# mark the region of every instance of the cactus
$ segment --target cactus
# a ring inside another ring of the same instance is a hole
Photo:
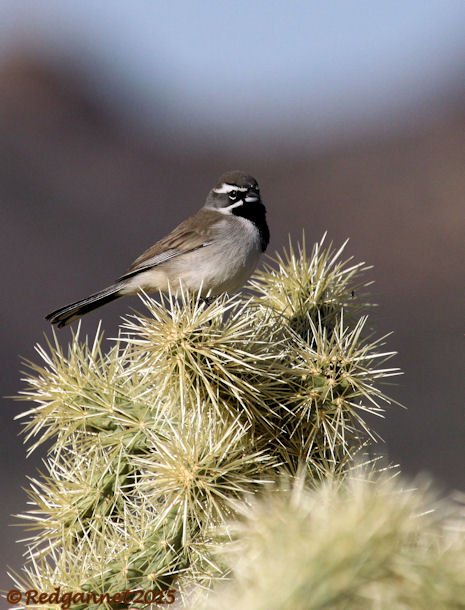
[[[355,462],[367,453],[376,436],[370,425],[393,402],[383,392],[383,384],[400,371],[385,364],[394,354],[384,348],[385,338],[374,338],[366,313],[366,266],[343,258],[344,245],[337,250],[323,238],[308,254],[304,241],[296,250],[291,246],[251,279],[248,295],[224,296],[208,303],[183,291],[154,298],[141,294],[146,311],[123,318],[118,337],[107,347],[100,328],[93,339],[82,338],[79,326],[65,350],[54,335],[45,347],[36,346],[42,364],[31,363],[20,399],[34,403],[25,414],[25,436],[31,452],[47,440],[51,445],[43,474],[30,481],[30,510],[20,517],[31,531],[27,549],[28,560],[21,575],[14,575],[19,587],[44,591],[60,589],[78,594],[72,608],[94,607],[83,599],[86,592],[109,594],[135,590],[154,591],[177,590],[179,604],[193,607],[193,592],[200,596],[195,603],[203,607],[208,588],[238,568],[224,553],[237,543],[234,522],[253,506],[263,507],[284,478],[295,482],[269,502],[271,526],[263,547],[243,544],[246,566],[259,551],[266,557],[279,536],[273,529],[280,521],[280,501],[287,507],[283,519],[296,519],[290,540],[298,546],[298,529],[307,537],[305,517],[320,497],[327,503],[327,517],[342,501],[358,515],[346,525],[363,534],[364,492],[367,496],[366,517],[370,520],[370,501],[382,505],[360,488],[339,491]],[[274,577],[272,556],[267,557],[271,567],[259,584],[251,608],[324,607],[320,605],[282,605],[259,601],[261,586],[268,587]],[[143,607],[132,600],[104,600],[100,607]],[[238,577],[235,591],[246,607],[245,579]],[[295,485],[303,488],[299,506],[293,507]],[[245,519],[250,532],[259,519],[257,512]],[[381,491],[395,503],[396,492]],[[228,607],[215,592],[218,607]],[[331,580],[332,576],[321,567],[321,576]],[[309,528],[319,529],[316,515]],[[315,551],[324,559],[324,546]],[[347,584],[351,573],[340,577]]]

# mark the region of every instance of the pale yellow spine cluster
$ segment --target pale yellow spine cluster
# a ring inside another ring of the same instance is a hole
[[[76,333],[65,351],[56,339],[38,350],[43,364],[31,366],[21,398],[32,402],[24,429],[32,450],[47,440],[52,446],[45,463],[46,473],[31,481],[31,509],[22,516],[33,532],[28,544],[29,561],[19,579],[24,587],[114,593],[131,589],[155,590],[175,588],[179,595],[197,591],[199,608],[204,604],[205,588],[233,571],[235,580],[230,589],[214,598],[218,608],[383,608],[367,605],[389,588],[369,588],[383,552],[388,558],[400,552],[391,569],[401,569],[403,555],[414,536],[406,525],[416,505],[399,494],[396,486],[379,485],[386,508],[377,499],[374,480],[366,487],[343,483],[345,476],[376,435],[370,426],[391,402],[383,391],[383,382],[399,371],[384,364],[392,355],[368,328],[364,293],[367,283],[360,277],[367,267],[343,258],[344,247],[336,249],[321,240],[309,254],[303,244],[280,255],[251,281],[251,296],[222,297],[207,305],[200,299],[180,292],[155,298],[141,296],[147,312],[127,317],[122,323],[119,337],[106,349],[100,330],[92,342]],[[361,605],[329,606],[331,589],[343,599],[345,582],[350,590],[347,600],[358,600]],[[374,570],[341,569],[345,562],[368,562],[372,548]],[[386,544],[397,525],[408,528],[396,538],[396,546]],[[237,544],[241,550],[237,560],[224,555]],[[358,535],[364,539],[359,556],[354,545]],[[282,489],[282,476],[291,482],[287,491]],[[243,530],[233,525],[236,518],[243,519]],[[378,517],[384,539],[376,535]],[[401,498],[397,512],[388,508]],[[300,567],[287,555],[294,552]],[[261,523],[269,505],[269,518]],[[263,559],[251,568],[258,555]],[[301,601],[313,599],[312,606]]]

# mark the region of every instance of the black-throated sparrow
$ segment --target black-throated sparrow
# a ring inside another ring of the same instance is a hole
[[[256,267],[260,254],[265,251],[269,241],[269,231],[266,221],[266,209],[261,200],[257,181],[251,176],[243,172],[236,170],[223,174],[208,195],[204,207],[180,224],[170,233],[144,252],[114,284],[86,298],[56,310],[45,318],[52,323],[62,327],[88,312],[122,296],[133,294],[142,289],[148,292],[167,290],[169,286],[175,290],[181,285],[193,292],[201,291],[202,296],[215,296],[225,292],[233,292],[240,288]]]

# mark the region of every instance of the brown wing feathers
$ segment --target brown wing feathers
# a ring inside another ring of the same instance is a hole
[[[140,255],[132,264],[126,273],[120,279],[130,277],[141,271],[157,265],[180,254],[195,250],[208,245],[212,237],[212,231],[204,228],[210,226],[209,218],[212,214],[211,211],[202,209],[198,213],[184,221],[173,230],[169,235],[157,242]],[[212,213],[215,219],[216,214]]]

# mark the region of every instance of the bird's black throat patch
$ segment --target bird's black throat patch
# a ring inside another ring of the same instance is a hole
[[[255,225],[259,232],[262,252],[264,252],[269,244],[270,234],[266,219],[266,207],[259,201],[249,203],[244,201],[242,205],[236,207],[231,210],[232,214],[246,219],[250,221]]]

